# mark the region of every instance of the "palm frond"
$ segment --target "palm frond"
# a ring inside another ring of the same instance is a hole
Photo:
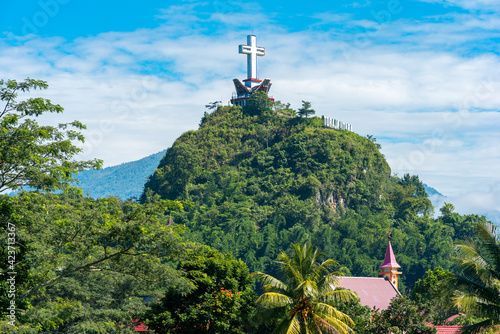
[[[330,291],[336,289],[339,285],[339,276],[341,276],[341,273],[336,272],[332,272],[322,277],[318,283],[318,285],[320,292],[325,292]]]
[[[292,262],[292,261],[285,252],[282,252],[278,257],[279,261],[277,261],[281,266],[281,271],[286,275],[288,280],[297,282],[301,282],[303,279],[302,275],[300,271]]]
[[[300,316],[296,315],[290,319],[287,319],[281,322],[273,332],[273,334],[301,334],[301,329]]]
[[[318,288],[316,282],[311,280],[305,280],[297,286],[294,290],[296,292],[302,291],[302,295],[308,298],[310,298],[315,299],[318,294]]]
[[[458,257],[453,259],[456,263],[455,269],[456,273],[442,281],[440,285],[446,289],[448,294],[453,294],[452,299],[455,305],[467,312],[472,312],[480,317],[486,318],[494,324],[500,324],[500,244],[497,238],[496,230],[491,223],[486,224],[477,224],[476,238],[456,243],[456,247],[459,252]]]
[[[320,264],[316,270],[316,274],[319,279],[320,279],[318,283],[323,285],[322,281],[323,282],[326,276],[332,275],[332,271],[338,264],[338,262],[332,259],[328,259],[326,260]],[[336,276],[340,276],[343,274],[336,272]]]
[[[492,325],[493,324],[491,320],[492,319],[488,319],[486,320],[485,320],[470,326],[468,326],[464,329],[462,333],[465,334],[476,334],[480,333],[483,329],[488,327]]]
[[[281,308],[283,320],[273,333],[278,334],[293,334],[297,333],[315,334],[338,333],[345,334],[353,332],[350,327],[353,323],[349,317],[332,306],[335,302],[355,300],[359,298],[353,291],[337,289],[339,273],[330,272],[338,263],[331,259],[320,262],[319,260],[324,254],[308,243],[302,245],[292,244],[292,251],[290,256],[284,252],[279,253],[277,261],[285,279],[281,281],[271,276],[261,273],[256,273],[260,281],[265,284],[264,288],[266,292],[257,299],[257,303],[268,308],[276,309]]]
[[[312,318],[312,321],[317,324],[320,329],[322,334],[345,334],[354,333],[352,329],[345,323],[327,315],[319,315],[315,314]]]
[[[488,255],[490,265],[491,265],[493,273],[496,274],[494,277],[500,280],[500,244],[498,241],[498,237],[496,233],[497,227],[490,223],[486,224],[478,224],[477,229],[478,236],[481,241],[482,247]]]
[[[290,297],[286,295],[280,293],[272,292],[268,292],[263,294],[256,300],[255,304],[260,304],[268,308],[272,308],[281,307],[294,304],[294,300]]]
[[[487,300],[494,304],[500,302],[499,290],[500,286],[500,282],[495,280],[486,282],[482,281],[476,277],[474,277],[457,274],[446,281],[453,285],[453,287],[463,293],[470,294],[475,296],[481,300]]]
[[[488,259],[484,257],[482,253],[485,250],[482,250],[480,245],[468,242],[459,242],[455,245],[458,250],[460,254],[459,258],[452,259],[460,266],[464,263],[473,263],[478,267],[490,269],[491,265],[488,263]]]
[[[319,300],[329,304],[331,303],[334,304],[340,302],[346,302],[359,300],[359,299],[358,295],[354,292],[350,290],[342,289],[336,289],[336,290],[324,292],[319,294]]]
[[[258,281],[260,281],[266,291],[273,289],[283,292],[285,292],[289,290],[287,285],[278,279],[270,275],[260,272],[256,272],[252,274],[256,277]]]
[[[354,323],[350,317],[346,314],[338,310],[334,307],[328,304],[324,303],[315,303],[315,310],[316,310],[315,314],[324,318],[333,319],[333,318],[347,325],[354,325]]]

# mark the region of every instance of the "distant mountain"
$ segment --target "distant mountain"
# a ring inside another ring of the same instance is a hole
[[[91,198],[96,198],[112,196],[118,197],[124,200],[135,197],[139,197],[148,178],[154,171],[165,154],[165,150],[136,161],[129,162],[99,170],[88,170],[80,173],[76,178],[79,182],[78,186],[83,189],[84,194],[88,194]]]
[[[439,209],[443,206],[445,201],[446,201],[447,197],[442,194],[434,188],[431,187],[425,184],[423,184],[429,199],[430,199],[433,206],[435,210],[436,215],[440,214],[439,213]]]
[[[431,196],[435,196],[445,198],[447,197],[445,196],[438,191],[436,189],[425,184],[423,184],[427,194],[428,194],[429,198]]]
[[[475,214],[485,216],[487,220],[488,220],[499,226],[500,226],[500,210],[487,210],[483,208],[472,208],[475,210],[466,209],[460,204],[464,201],[457,198],[451,198],[444,195],[439,192],[435,189],[424,184],[423,184],[429,199],[430,200],[435,210],[435,218],[441,215],[439,209],[443,207],[445,202],[453,204],[456,208],[455,212],[462,214],[472,214],[473,211]]]

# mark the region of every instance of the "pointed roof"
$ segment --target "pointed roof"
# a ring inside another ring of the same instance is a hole
[[[384,263],[379,267],[382,268],[389,267],[396,268],[400,268],[400,266],[396,261],[393,250],[391,244],[390,240],[389,240],[385,256]]]

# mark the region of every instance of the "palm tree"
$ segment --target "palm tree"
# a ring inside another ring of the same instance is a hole
[[[496,227],[492,223],[486,224],[477,224],[476,238],[460,242],[456,244],[459,252],[459,257],[454,259],[457,263],[457,270],[450,278],[445,280],[443,285],[449,292],[453,293],[452,299],[455,305],[465,312],[470,312],[482,318],[487,319],[470,327],[467,331],[472,332],[478,331],[481,327],[487,327],[500,324],[500,244],[497,238]]]
[[[329,272],[334,267],[338,265],[336,261],[329,259],[320,263],[319,259],[323,254],[306,242],[303,246],[292,244],[292,254],[290,258],[283,250],[278,257],[278,263],[285,279],[282,281],[270,275],[259,272],[253,274],[263,283],[264,292],[255,302],[266,308],[278,311],[281,315],[279,324],[273,333],[280,334],[301,334],[353,333],[350,327],[354,324],[349,316],[337,310],[334,306],[336,302],[353,300],[358,298],[355,293],[348,290],[337,289],[339,272]]]

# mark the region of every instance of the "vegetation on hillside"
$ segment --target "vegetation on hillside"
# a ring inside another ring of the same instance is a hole
[[[274,109],[269,104],[258,100],[249,107],[221,107],[212,113],[205,115],[198,130],[186,132],[169,148],[157,169],[146,184],[141,200],[144,204],[156,195],[171,200],[187,200],[194,203],[193,207],[172,216],[176,223],[186,225],[190,231],[185,236],[191,240],[210,245],[224,252],[230,252],[247,263],[251,270],[276,273],[272,263],[281,250],[287,250],[291,243],[302,243],[311,239],[331,258],[335,258],[355,276],[375,276],[384,257],[388,233],[392,233],[393,247],[399,263],[404,269],[402,288],[410,287],[430,268],[441,266],[449,268],[454,239],[466,232],[468,225],[485,218],[472,217],[463,225],[460,216],[453,213],[437,220],[432,218],[433,208],[422,184],[416,176],[391,176],[390,169],[373,138],[368,139],[348,131],[325,128],[320,118],[296,118],[290,109]]]

